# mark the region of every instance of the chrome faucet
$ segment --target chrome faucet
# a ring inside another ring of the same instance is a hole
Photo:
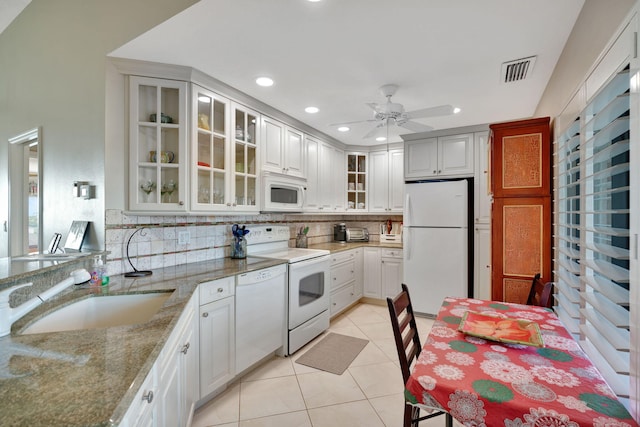
[[[26,283],[1,291],[0,292],[0,338],[10,334],[12,324],[17,320],[45,301],[61,292],[68,287],[74,284],[75,282],[73,277],[69,277],[38,295],[15,308],[11,308],[9,304],[9,297],[12,292],[22,287],[32,286],[32,283]]]

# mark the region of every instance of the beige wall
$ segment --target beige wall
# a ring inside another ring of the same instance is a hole
[[[617,0],[613,1],[593,0],[586,0],[584,5],[540,101],[535,113],[535,117],[551,116],[552,118],[559,115],[589,71],[611,38],[632,8],[636,0]]]
[[[196,2],[196,0],[54,0],[33,0],[11,25],[0,35],[0,196],[0,224],[8,218],[8,203],[6,199],[8,180],[5,172],[8,168],[7,139],[39,125],[43,128],[44,183],[42,192],[45,206],[43,214],[45,243],[54,231],[66,233],[73,219],[89,220],[96,224],[91,233],[90,246],[96,248],[104,246],[105,178],[104,156],[105,148],[105,82],[106,54]],[[89,181],[96,186],[96,198],[88,201],[72,197],[72,182],[78,180]],[[0,231],[0,257],[6,248],[6,233]]]

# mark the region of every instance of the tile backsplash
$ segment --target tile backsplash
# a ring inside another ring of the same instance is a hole
[[[252,225],[289,225],[291,232],[289,246],[295,246],[295,235],[302,226],[309,226],[308,245],[333,241],[333,225],[338,222],[345,222],[348,227],[368,227],[371,241],[379,240],[379,224],[389,219],[395,222],[402,222],[402,215],[356,215],[266,214],[239,216],[220,215],[216,216],[174,216],[170,215],[150,216],[125,214],[122,210],[108,209],[105,214],[106,224],[105,250],[110,252],[107,258],[107,265],[110,276],[134,270],[127,261],[126,248],[130,238],[129,256],[136,269],[145,270],[226,257],[230,255],[231,230],[232,224],[246,225],[250,231]],[[179,237],[185,231],[189,233],[189,243],[183,243]]]

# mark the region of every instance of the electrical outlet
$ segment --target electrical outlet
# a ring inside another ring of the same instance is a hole
[[[190,232],[188,231],[182,231],[178,233],[178,244],[180,245],[184,245],[189,244],[190,240]]]

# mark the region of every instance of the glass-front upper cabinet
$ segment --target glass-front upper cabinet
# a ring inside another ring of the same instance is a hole
[[[130,116],[129,139],[129,209],[133,211],[186,211],[186,128],[187,82],[130,76],[129,84],[129,112]]]
[[[258,157],[259,121],[260,117],[259,113],[239,104],[233,103],[231,107],[233,150],[232,154],[233,174],[233,198],[230,205],[237,211],[250,212],[259,212],[258,163]]]
[[[367,154],[354,153],[352,154],[347,154],[347,210],[368,210],[367,199]]]
[[[193,84],[192,89],[192,103],[193,119],[191,151],[192,155],[191,176],[192,187],[191,202],[191,209],[198,211],[227,210],[227,204],[231,201],[229,176],[231,169],[231,154],[229,149],[230,117],[230,101],[210,91]]]

